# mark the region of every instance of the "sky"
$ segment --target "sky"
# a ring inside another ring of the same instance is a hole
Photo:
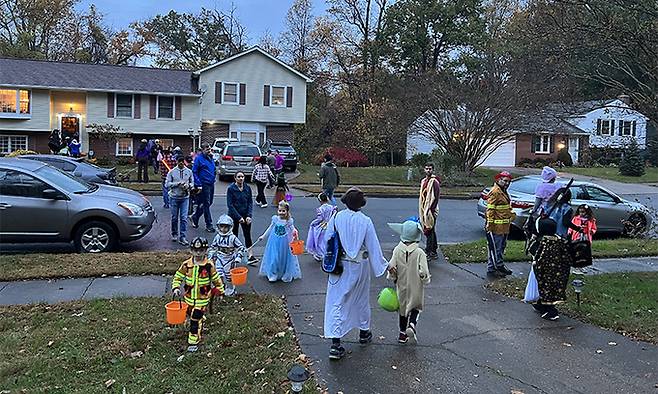
[[[247,27],[249,45],[255,45],[268,30],[275,39],[284,28],[284,22],[286,14],[293,0],[203,0],[196,1],[182,0],[82,0],[77,7],[84,10],[93,3],[103,15],[109,26],[115,30],[119,30],[128,26],[130,22],[137,20],[144,20],[159,14],[166,14],[172,9],[179,12],[197,13],[202,7],[209,8],[216,8],[224,11],[231,9],[231,4],[235,5],[240,22]],[[313,0],[313,14],[317,16],[324,14],[327,6],[324,0]]]

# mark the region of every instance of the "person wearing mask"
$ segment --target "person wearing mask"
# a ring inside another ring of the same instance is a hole
[[[139,182],[149,183],[148,168],[150,157],[150,152],[148,148],[146,139],[142,139],[139,147],[136,153],[135,157],[138,164],[138,171],[137,176]]]
[[[340,183],[340,174],[337,167],[333,161],[333,157],[329,154],[324,155],[324,163],[322,164],[318,175],[321,181],[322,186],[322,191],[329,199],[333,205],[336,205],[336,201],[333,195],[335,190]]]
[[[504,171],[494,176],[495,182],[486,199],[487,206],[486,213],[486,235],[488,250],[488,256],[487,275],[498,277],[502,277],[513,274],[504,264],[503,259],[511,224],[514,220],[516,216],[511,207],[511,199],[507,190],[511,181],[511,173]]]
[[[252,244],[251,232],[251,228],[253,212],[253,201],[252,192],[249,186],[244,182],[245,176],[243,172],[237,172],[235,176],[235,182],[228,187],[227,192],[228,215],[233,219],[233,226],[232,230],[234,235],[238,236],[240,227],[242,228],[245,241],[245,245],[248,251],[248,264],[252,265],[256,263],[257,259],[253,255],[251,248]]]
[[[177,242],[185,246],[189,244],[186,238],[187,222],[187,217],[190,193],[194,186],[194,178],[191,170],[186,166],[184,158],[178,157],[176,166],[169,170],[166,177],[164,186],[169,194],[168,198],[171,214],[171,229],[172,241]]]
[[[428,260],[433,260],[438,258],[438,243],[435,229],[438,212],[438,207],[440,192],[440,181],[434,174],[434,164],[430,162],[425,165],[424,170],[426,175],[421,182],[420,188],[419,205],[419,214],[420,222],[423,227],[423,231],[427,238],[426,245],[426,252]]]
[[[211,149],[209,143],[204,143],[202,147],[202,152],[196,155],[194,159],[192,170],[194,177],[194,183],[196,187],[200,187],[201,190],[197,197],[199,206],[192,216],[192,226],[198,229],[198,222],[201,216],[204,216],[205,223],[207,232],[214,233],[215,231],[212,220],[211,211],[211,206],[213,202],[216,177],[216,167],[211,153]]]

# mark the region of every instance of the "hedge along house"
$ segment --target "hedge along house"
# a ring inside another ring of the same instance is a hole
[[[305,123],[306,107],[306,84],[310,79],[257,47],[248,50],[197,72],[154,68],[40,61],[19,59],[0,59],[0,155],[19,149],[29,149],[44,153],[48,152],[48,141],[51,130],[60,129],[64,137],[76,138],[81,142],[83,151],[94,150],[97,156],[133,157],[141,139],[160,139],[163,146],[180,146],[188,151],[193,146],[189,131],[201,130],[201,137],[204,142],[212,142],[214,138],[231,136],[260,143],[267,139],[292,139],[293,124]],[[99,133],[89,124],[118,126],[119,134]]]

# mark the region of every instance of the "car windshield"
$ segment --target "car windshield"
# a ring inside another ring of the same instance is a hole
[[[257,147],[253,146],[243,145],[236,145],[232,146],[228,146],[226,150],[226,155],[233,156],[244,156],[251,157],[260,156],[260,153]]]
[[[65,191],[71,193],[77,193],[77,194],[89,192],[96,190],[98,186],[86,182],[67,173],[48,165],[44,165],[35,171],[35,173],[48,180],[48,182]]]

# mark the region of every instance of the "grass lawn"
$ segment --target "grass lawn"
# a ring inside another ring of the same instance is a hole
[[[366,185],[358,187],[367,195],[373,196],[380,195],[390,195],[392,194],[404,196],[413,196],[417,197],[419,193],[419,189],[417,185],[404,186],[378,185]],[[467,198],[471,198],[475,194],[479,195],[483,187],[445,187],[441,189],[441,196],[445,197],[450,196],[457,196]],[[302,185],[298,184],[293,186],[297,189],[316,194],[321,192],[321,187],[319,184],[313,185],[306,184]],[[341,185],[336,190],[337,193],[343,193],[351,186],[347,185]]]
[[[570,284],[567,290],[567,302],[557,307],[568,316],[638,339],[658,344],[658,273],[650,273],[620,273],[589,276],[585,277],[585,287],[581,297],[581,307],[577,306],[577,299]],[[522,299],[526,283],[526,279],[505,279],[493,282],[487,286],[495,291],[513,297]]]
[[[140,192],[160,192],[161,194],[162,188],[162,182],[154,182],[152,181],[148,183],[128,182],[119,182],[118,186],[126,188]]]
[[[640,177],[624,176],[620,174],[617,167],[593,167],[591,168],[575,167],[564,168],[564,172],[607,179],[621,182],[632,183],[654,183],[658,182],[658,167],[646,167],[646,173]]]
[[[190,256],[188,252],[134,252],[132,253],[70,254],[16,254],[10,255],[0,254],[0,280],[6,281],[15,280],[45,278],[80,277],[98,277],[102,275],[120,275],[165,274],[172,275],[182,262]]]
[[[290,387],[286,373],[301,355],[293,331],[289,329],[284,303],[279,297],[247,295],[228,299],[215,304],[215,311],[205,322],[202,343],[198,352],[193,354],[186,353],[187,332],[184,326],[171,327],[166,324],[164,305],[167,301],[161,298],[130,298],[45,305],[0,307],[0,388],[5,392],[112,393],[183,393],[208,392],[227,393],[286,392]],[[305,383],[305,392],[317,392],[314,378]]]
[[[593,240],[593,258],[626,257],[651,256],[658,256],[658,240],[654,239],[637,239],[620,238],[616,239]],[[482,263],[487,261],[487,247],[485,239],[472,242],[450,245],[442,245],[441,250],[450,263]],[[524,241],[509,240],[505,252],[505,261],[529,261],[530,259],[524,252]]]

